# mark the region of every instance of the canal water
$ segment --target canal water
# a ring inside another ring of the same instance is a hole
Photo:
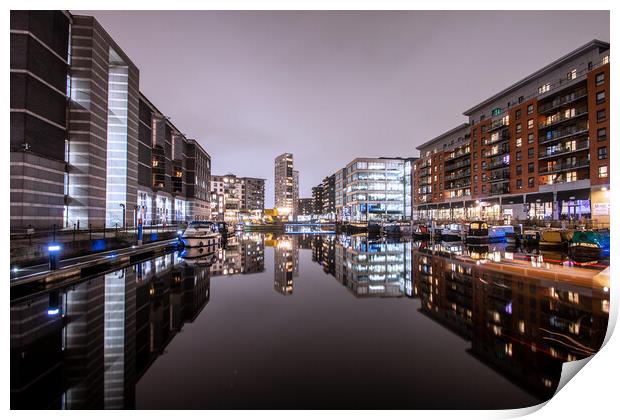
[[[601,274],[606,262],[575,265],[560,254],[545,254],[498,245],[469,248],[460,244],[431,244],[328,235],[295,235],[245,234],[230,239],[225,249],[170,253],[104,275],[69,280],[59,285],[11,289],[11,407],[63,409],[201,409],[268,408],[499,409],[532,406],[550,398],[556,390],[563,362],[587,357],[599,349],[605,336],[609,307],[609,279]]]

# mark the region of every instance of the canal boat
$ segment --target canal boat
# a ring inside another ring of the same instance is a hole
[[[469,224],[468,230],[466,238],[466,242],[475,244],[482,243],[489,243],[489,231],[488,224],[483,221],[474,221]]]
[[[181,241],[185,247],[206,247],[215,245],[216,246],[220,244],[222,237],[217,223],[206,221],[192,221],[188,226],[181,236]]]
[[[456,223],[452,223],[444,226],[441,232],[441,240],[445,242],[455,242],[462,241],[466,237],[467,233],[467,226],[462,224]]]
[[[542,232],[539,242],[539,249],[559,250],[563,250],[567,248],[570,240],[570,235],[568,231],[562,230],[553,229],[549,229]]]
[[[520,240],[522,245],[527,247],[530,246],[538,246],[540,239],[541,236],[539,231],[535,230],[525,230],[521,236]]]
[[[609,257],[610,253],[610,237],[608,231],[596,231],[591,230],[587,231],[575,231],[569,244],[569,256],[577,262],[603,259]]]
[[[216,257],[217,252],[219,248],[216,244],[204,247],[193,247],[187,248],[181,251],[179,255],[188,265],[208,265],[212,264]]]

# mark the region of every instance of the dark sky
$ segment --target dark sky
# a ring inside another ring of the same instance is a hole
[[[239,11],[157,11],[90,11],[73,13],[94,15],[140,69],[140,90],[188,136],[197,138],[213,158],[213,173],[267,178],[266,206],[273,206],[273,157],[286,151],[294,154],[294,167],[300,171],[300,197],[310,196],[310,188],[357,156],[417,156],[416,146],[464,121],[464,110],[594,38],[609,41],[609,13],[605,11],[501,11],[497,12],[393,11],[313,11],[309,12]]]

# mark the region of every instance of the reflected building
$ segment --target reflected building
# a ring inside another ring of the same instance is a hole
[[[494,264],[493,253],[489,253],[487,263],[468,262],[461,258],[436,255],[430,250],[413,252],[413,265],[417,280],[414,291],[421,301],[421,312],[471,342],[471,354],[541,398],[550,398],[557,388],[563,362],[585,358],[595,353],[601,346],[606,333],[609,307],[609,292],[602,288],[594,288],[591,280],[587,281],[560,273],[548,271],[534,273],[531,267],[513,267],[509,270],[502,270],[500,264]]]
[[[335,276],[335,265],[336,235],[317,235],[313,237],[312,246],[312,261],[316,262],[323,267],[324,272]]]
[[[218,250],[217,257],[211,267],[211,274],[213,277],[226,275],[259,273],[264,271],[264,240],[262,235],[256,234],[242,234],[244,235],[230,237],[227,241],[225,247]]]
[[[135,385],[143,374],[187,322],[192,322],[208,303],[210,295],[210,266],[196,261],[187,263],[172,253],[120,270],[60,289],[11,303],[11,408],[96,409],[126,409],[135,407]]]
[[[411,265],[411,249],[406,243],[396,242],[391,242],[387,240],[374,240],[360,236],[343,237],[335,244],[334,255],[334,269],[329,268],[328,272],[333,271],[337,280],[344,285],[357,297],[399,297],[405,295],[407,290],[412,290]],[[329,266],[330,262],[328,258],[322,262]]]
[[[290,236],[284,236],[276,240],[272,240],[274,248],[274,289],[278,292],[284,295],[289,295],[293,294],[293,279],[298,276],[299,254],[297,240],[295,234]]]

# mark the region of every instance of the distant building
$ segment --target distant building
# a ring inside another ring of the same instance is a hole
[[[410,164],[413,158],[381,158],[357,158],[349,163],[341,176],[335,175],[336,195],[336,203],[342,202],[341,216],[343,220],[358,221],[375,221],[406,220],[411,217],[406,214],[407,195],[411,196],[411,181],[405,177],[405,166]]]
[[[274,189],[274,203],[276,208],[281,209],[286,209],[289,213],[293,213],[295,204],[294,199],[295,198],[294,189],[293,155],[290,153],[285,153],[276,157],[274,163],[274,180],[275,184]]]
[[[315,214],[314,205],[314,198],[300,198],[297,202],[297,216],[312,216]]]
[[[264,209],[264,180],[257,178],[242,178],[232,174],[213,176],[211,183],[211,204],[212,218],[231,223],[236,223],[248,219],[256,219],[262,217]]]
[[[299,198],[299,171],[295,170],[293,172],[293,215],[297,215],[297,210],[296,205]]]

